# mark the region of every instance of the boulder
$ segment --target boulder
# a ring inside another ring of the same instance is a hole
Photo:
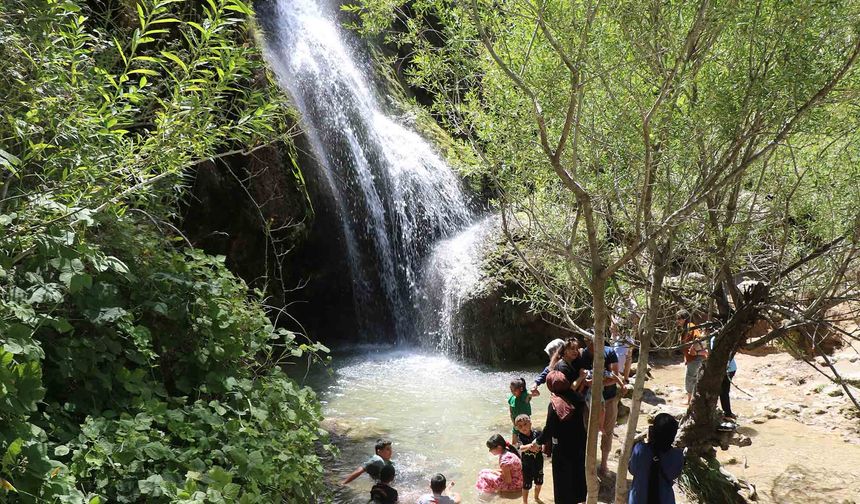
[[[482,222],[483,229],[464,231],[476,236],[457,236],[437,244],[425,267],[425,275],[435,275],[439,278],[424,278],[426,292],[422,296],[430,309],[424,313],[426,332],[431,335],[430,345],[456,351],[480,362],[495,365],[505,364],[546,363],[548,358],[543,349],[548,342],[556,338],[565,338],[571,335],[550,314],[537,311],[529,304],[519,300],[525,297],[520,281],[528,275],[502,230],[500,219],[490,218]],[[436,335],[428,329],[440,327],[439,320],[444,322]],[[474,268],[464,267],[464,262],[476,261]]]

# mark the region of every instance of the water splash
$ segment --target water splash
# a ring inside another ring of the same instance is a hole
[[[461,310],[465,301],[477,294],[476,289],[480,288],[483,276],[482,261],[491,232],[496,230],[497,218],[488,216],[451,238],[439,241],[428,258],[423,271],[422,292],[425,302],[422,312],[422,319],[425,337],[442,352],[452,354],[473,354],[467,346],[468,339],[463,337],[464,330]]]
[[[470,223],[473,217],[457,176],[424,139],[383,111],[375,91],[356,62],[356,53],[337,28],[334,14],[321,7],[316,0],[277,0],[265,3],[258,10],[266,35],[264,52],[282,87],[288,91],[300,112],[311,145],[325,172],[322,176],[339,215],[353,281],[356,312],[360,322],[370,326],[371,308],[380,297],[385,301],[381,310],[392,316],[395,337],[401,339],[415,333],[416,301],[422,259],[438,239],[450,236]]]

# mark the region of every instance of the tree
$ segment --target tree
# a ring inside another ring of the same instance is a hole
[[[653,265],[658,243],[688,229],[687,220],[721,191],[754,170],[764,165],[826,99],[842,99],[832,91],[852,72],[860,52],[856,6],[837,4],[819,8],[768,3],[655,2],[645,6],[637,2],[463,1],[432,0],[405,2],[362,0],[352,9],[364,17],[366,30],[378,30],[396,16],[404,30],[390,32],[389,40],[408,50],[410,82],[434,95],[433,110],[443,125],[482,152],[486,167],[502,191],[503,210],[510,220],[521,218],[531,235],[533,261],[537,298],[575,331],[592,334],[596,348],[602,347],[615,290],[611,283],[634,258]],[[597,373],[593,387],[587,458],[589,502],[597,502],[595,467],[601,374]],[[588,330],[573,323],[570,284],[586,289],[593,326]],[[594,369],[603,367],[602,353],[595,353]]]

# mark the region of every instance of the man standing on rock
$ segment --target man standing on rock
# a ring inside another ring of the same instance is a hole
[[[684,360],[686,368],[685,381],[685,387],[687,395],[686,405],[689,406],[698,378],[698,373],[704,361],[708,356],[707,346],[703,339],[701,331],[691,321],[690,313],[686,310],[682,309],[677,312],[676,317],[676,325],[682,329],[681,342],[684,346]]]

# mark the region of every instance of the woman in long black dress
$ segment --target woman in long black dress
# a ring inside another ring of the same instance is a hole
[[[531,445],[522,449],[537,449],[541,445],[553,442],[552,465],[554,499],[556,504],[572,504],[585,502],[587,493],[585,470],[586,432],[582,415],[585,410],[584,397],[570,389],[571,383],[561,371],[553,371],[548,374],[546,384],[552,394],[549,407],[546,425],[540,437]]]

